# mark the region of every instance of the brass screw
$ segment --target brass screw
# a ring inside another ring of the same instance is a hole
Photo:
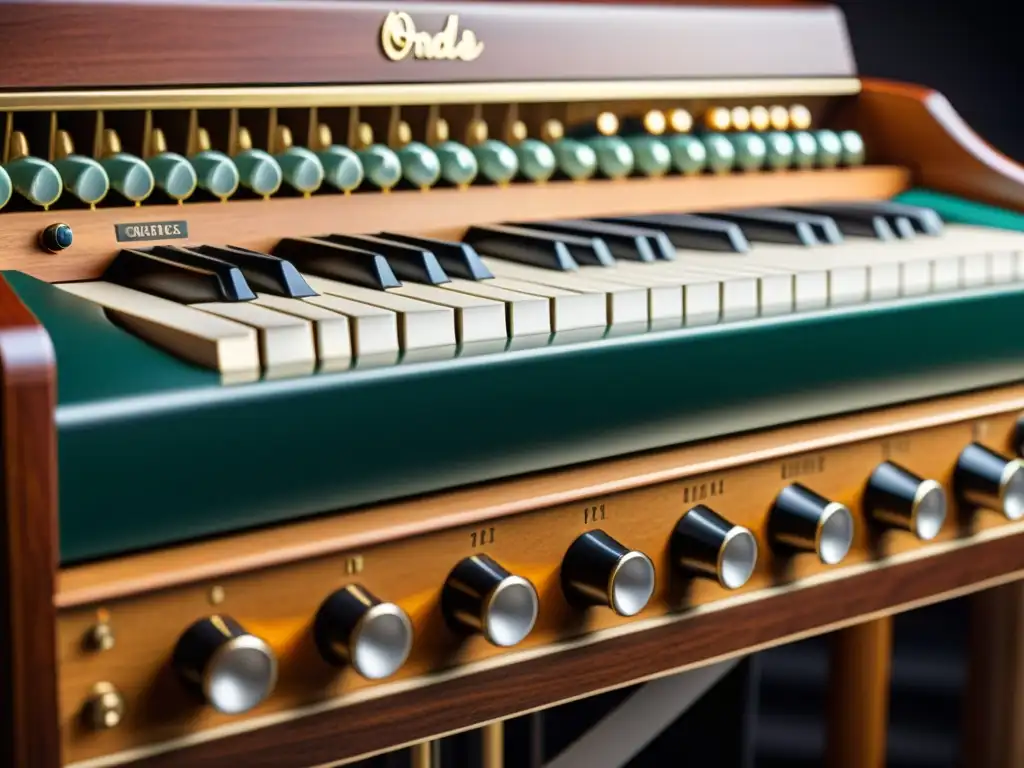
[[[125,712],[125,702],[123,697],[113,684],[106,682],[101,682],[94,686],[84,708],[84,714],[89,724],[96,730],[103,730],[113,728],[122,722]]]

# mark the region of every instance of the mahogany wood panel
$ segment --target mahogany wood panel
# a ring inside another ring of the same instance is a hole
[[[132,0],[0,0],[0,31],[4,40],[4,88],[61,88],[95,86],[285,84],[517,80],[597,80],[601,79],[855,76],[856,72],[844,20],[840,11],[826,7],[775,8],[757,7],[589,7],[583,4],[328,2],[324,0]],[[413,14],[418,30],[440,33],[449,14],[459,14],[461,29],[471,29],[486,48],[475,61],[391,61],[382,54],[380,28],[386,15],[395,10]]]
[[[968,685],[964,709],[965,720],[963,745],[960,765],[976,768],[1016,768],[1024,764],[1024,734],[1020,725],[1024,717],[1024,582],[1018,581],[976,594],[971,601]]]
[[[2,438],[2,488],[0,492],[0,654],[0,764],[22,768],[57,768],[61,764],[56,675],[56,612],[52,598],[56,584],[57,561],[56,474],[54,407],[55,391],[54,356],[48,335],[5,282],[0,278],[0,434]]]
[[[888,198],[907,188],[909,174],[903,169],[888,167],[864,168],[611,181],[553,182],[542,185],[515,184],[506,188],[488,187],[343,195],[318,195],[308,199],[292,198],[117,208],[0,214],[0,265],[3,269],[20,270],[51,282],[98,277],[119,249],[114,224],[187,220],[191,242],[235,244],[266,251],[282,237],[332,232],[365,232],[389,230],[458,238],[468,225],[516,219],[567,218],[680,211],[720,207]],[[47,253],[38,246],[38,233],[54,222],[68,223],[74,232],[74,246],[58,255]]]
[[[991,147],[965,123],[948,100],[939,93],[921,86],[867,79],[863,81],[862,93],[845,105],[840,121],[861,131],[873,162],[896,164],[911,169],[916,185],[961,196],[973,200],[1016,210],[1024,210],[1024,168]]]
[[[521,490],[520,502],[538,509],[453,526],[417,536],[387,509],[347,522],[352,531],[371,525],[386,541],[273,566],[250,560],[248,570],[151,592],[69,605],[72,582],[79,581],[79,600],[103,588],[88,572],[101,569],[110,581],[138,590],[153,586],[158,569],[176,567],[157,554],[128,562],[74,568],[61,587],[60,649],[62,721],[67,759],[78,760],[177,739],[250,720],[250,729],[266,718],[292,718],[320,700],[354,713],[372,698],[404,695],[400,691],[431,684],[430,675],[450,669],[453,676],[473,676],[503,665],[516,670],[531,657],[551,653],[560,643],[586,636],[587,651],[600,671],[606,637],[647,632],[659,624],[692,621],[708,610],[730,613],[751,601],[773,600],[781,592],[790,592],[792,601],[804,601],[817,582],[847,579],[854,583],[863,573],[905,558],[932,557],[938,570],[948,553],[1007,524],[995,513],[981,513],[962,529],[952,518],[935,543],[923,545],[906,532],[873,533],[860,516],[853,550],[841,569],[826,569],[812,554],[788,560],[773,554],[765,531],[766,514],[777,491],[798,480],[859,513],[862,485],[876,464],[889,457],[921,475],[948,484],[957,455],[979,433],[978,421],[951,407],[946,416],[950,423],[815,450],[805,442],[776,444],[777,454],[758,460],[749,456],[731,469],[701,470],[668,482],[651,482],[650,468],[634,479],[638,487],[547,507]],[[260,708],[242,719],[215,715],[187,697],[165,666],[178,634],[195,620],[215,612],[227,613],[272,644],[282,662],[277,692]],[[368,683],[348,671],[336,673],[320,660],[310,639],[309,624],[321,601],[333,590],[358,582],[380,597],[397,602],[410,615],[417,634],[413,655],[390,683]],[[532,580],[541,596],[541,610],[534,633],[513,652],[493,648],[478,637],[462,642],[448,631],[438,608],[440,590],[449,571],[461,559],[482,550],[512,571]],[[622,619],[603,609],[580,615],[566,604],[558,586],[561,557],[576,536],[595,527],[652,556],[660,574],[652,604],[637,619]],[[711,581],[683,581],[673,575],[668,550],[669,533],[681,514],[700,501],[755,532],[762,552],[754,577],[735,599]],[[128,711],[120,727],[97,733],[80,727],[79,710],[95,683],[111,682],[125,695]],[[1021,404],[1018,398],[994,397],[1004,410],[983,419],[988,444],[1007,451]],[[119,641],[113,650],[100,653],[82,650],[82,640],[101,614],[108,616]],[[574,695],[626,682],[594,672]],[[208,562],[210,552],[199,545],[178,549],[193,562]],[[900,413],[894,409],[872,415],[876,425]],[[291,548],[288,532],[280,532],[277,547]],[[359,755],[339,743],[340,757]],[[713,451],[706,446],[693,449],[698,454]],[[243,551],[253,541],[242,536]],[[775,609],[790,610],[781,600]]]
[[[826,765],[830,768],[882,768],[886,762],[891,660],[893,636],[893,620],[887,616],[839,630],[831,638]]]

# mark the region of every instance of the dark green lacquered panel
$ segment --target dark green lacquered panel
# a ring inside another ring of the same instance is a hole
[[[90,306],[32,278],[8,273],[7,278],[52,334],[60,373],[59,431],[62,559],[69,563],[281,521],[317,513],[744,430],[1024,378],[1024,348],[1018,320],[1024,308],[1024,290],[1009,290],[685,331],[664,332],[449,361],[229,387],[215,386],[209,374],[176,362],[120,331]]]
[[[914,189],[901,194],[894,199],[900,202],[934,209],[946,222],[967,224],[1020,231],[1024,231],[1024,215],[1019,213],[937,192],[923,189]]]

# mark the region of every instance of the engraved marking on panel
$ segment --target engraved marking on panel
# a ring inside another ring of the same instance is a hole
[[[883,458],[887,460],[897,456],[909,454],[912,450],[912,446],[911,439],[907,436],[902,436],[882,441],[881,446]]]
[[[362,573],[364,569],[364,559],[362,555],[354,555],[346,558],[345,563],[345,571],[347,575],[357,575]]]
[[[384,55],[389,59],[396,62],[406,59],[411,54],[414,59],[439,61],[448,60],[474,61],[483,53],[484,45],[471,30],[459,30],[459,16],[450,14],[442,31],[435,34],[417,29],[416,25],[410,14],[403,12],[391,12],[386,17],[381,28],[381,44]]]
[[[809,456],[799,457],[784,461],[781,466],[781,478],[785,480],[811,475],[822,474],[825,470],[826,463],[824,455],[813,455]]]
[[[606,508],[605,504],[600,504],[591,506],[585,507],[583,513],[584,523],[588,525],[603,521],[606,519]]]
[[[701,502],[712,498],[716,498],[724,495],[725,491],[724,478],[717,478],[706,481],[692,484],[684,488],[683,493],[683,503],[692,503]]]
[[[131,223],[121,223],[115,224],[115,234],[117,242],[134,242],[173,239],[188,239],[188,222],[183,220],[174,221]]]
[[[495,527],[491,527],[481,528],[470,532],[470,539],[471,547],[475,549],[480,548],[494,543],[495,539]]]

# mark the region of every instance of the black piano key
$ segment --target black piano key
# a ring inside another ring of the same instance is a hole
[[[385,257],[397,277],[402,280],[433,285],[440,285],[451,281],[433,253],[421,247],[396,242],[369,235],[330,234],[314,236],[316,239],[377,253]]]
[[[831,244],[838,244],[843,242],[844,236],[837,222],[829,215],[821,213],[773,208],[749,208],[736,211],[736,213],[762,216],[767,219],[776,218],[798,220],[804,221],[810,226],[812,231],[819,242]],[[738,222],[743,227],[742,222]]]
[[[433,253],[444,271],[451,277],[460,278],[474,281],[492,279],[493,275],[487,268],[471,245],[466,243],[387,232],[377,233],[376,237],[425,249]]]
[[[888,201],[854,201],[850,202],[822,204],[814,207],[826,213],[831,213],[831,208],[840,208],[848,210],[866,211],[884,217],[895,232],[902,237],[912,237],[919,233],[931,236],[938,236],[942,234],[944,225],[938,213],[931,209]]]
[[[386,260],[382,255],[361,249],[308,238],[285,238],[278,243],[273,250],[274,255],[292,262],[302,271],[314,275],[337,280],[372,289],[385,289],[401,287],[400,282]]]
[[[885,217],[868,210],[850,208],[839,206],[820,208],[813,206],[791,206],[789,209],[811,213],[824,213],[834,220],[844,235],[852,237],[863,237],[888,241],[894,240],[897,236]]]
[[[582,220],[553,221],[531,222],[521,225],[528,228],[585,237],[597,237],[604,241],[614,258],[619,259],[650,262],[661,259],[670,260],[675,258],[675,248],[665,234],[656,230],[605,222]]]
[[[786,215],[786,212],[770,210],[761,211],[736,211],[716,212],[700,214],[738,224],[749,240],[758,242],[810,246],[821,244],[814,228],[801,214]]]
[[[615,259],[607,243],[603,238],[590,235],[577,235],[545,231],[539,228],[535,228],[530,224],[506,224],[502,226],[515,228],[534,237],[555,239],[566,246],[575,263],[580,266],[615,266]]]
[[[304,298],[318,295],[304,279],[294,265],[284,259],[237,246],[219,246],[206,244],[188,248],[194,251],[223,260],[239,268],[242,272],[250,286],[257,290],[269,294],[293,298]]]
[[[651,228],[662,232],[676,248],[733,253],[747,253],[750,249],[750,244],[742,229],[736,223],[689,214],[658,214],[640,216],[597,218],[598,221]]]
[[[103,279],[107,281],[182,303],[250,301],[257,298],[240,270],[232,265],[211,257],[183,250],[174,259],[152,252],[125,249],[120,251],[105,271]]]
[[[485,255],[545,268],[567,271],[578,270],[578,265],[571,253],[568,245],[556,235],[509,226],[491,225],[493,226],[471,226],[464,236],[464,241],[470,244],[479,252]]]

